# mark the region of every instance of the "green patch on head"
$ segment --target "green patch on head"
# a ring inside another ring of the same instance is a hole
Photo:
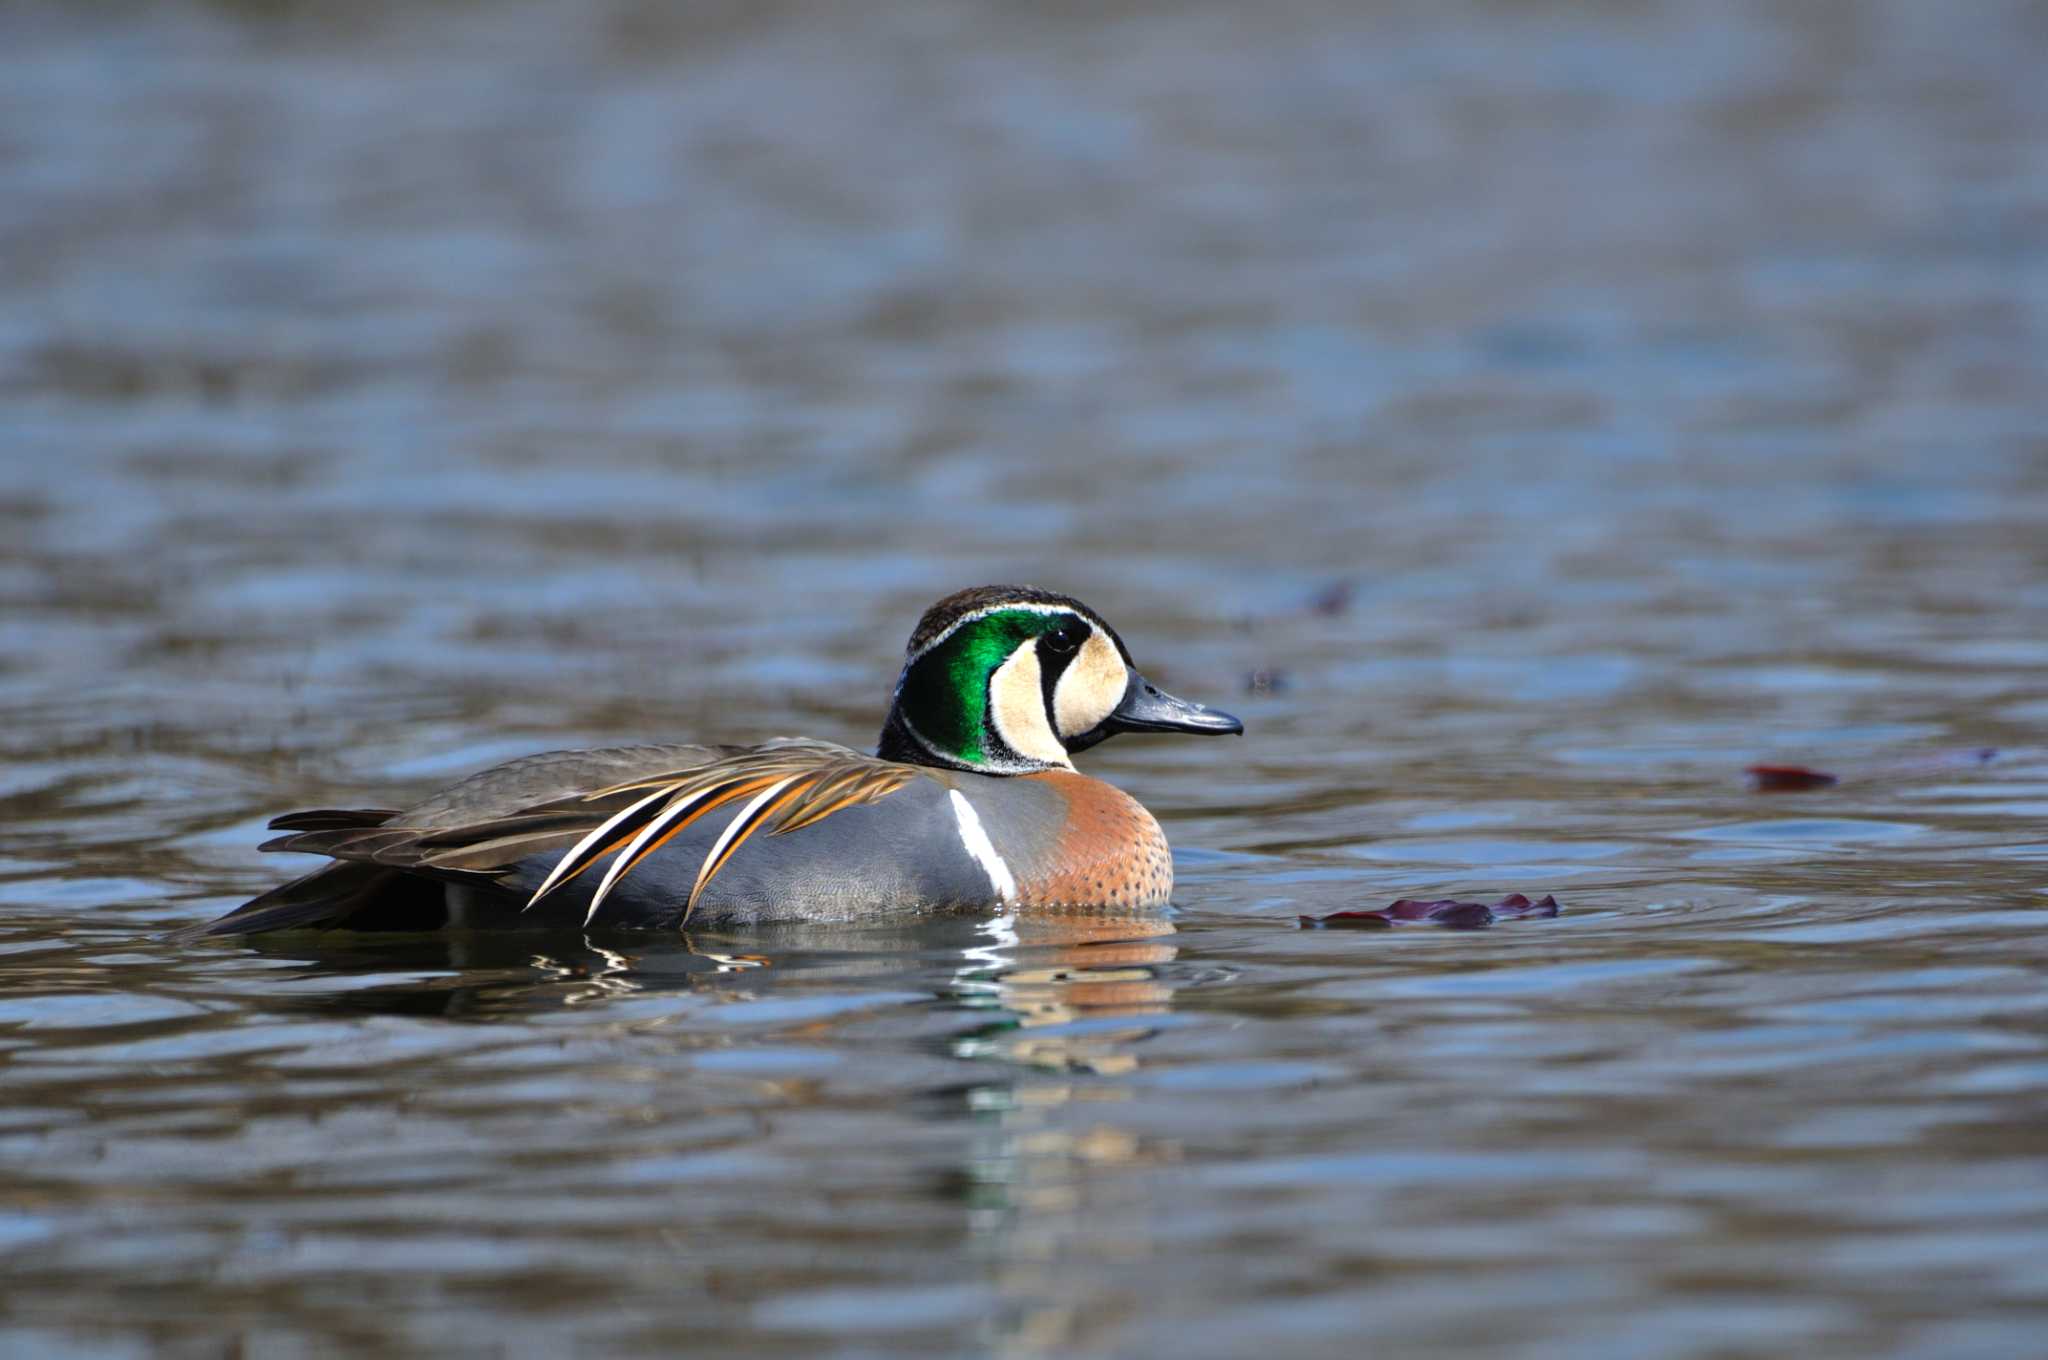
[[[938,750],[970,765],[987,763],[989,680],[1022,643],[1052,630],[1072,616],[1068,612],[1015,608],[999,609],[964,623],[914,661],[904,674],[897,700],[899,709],[917,733]]]

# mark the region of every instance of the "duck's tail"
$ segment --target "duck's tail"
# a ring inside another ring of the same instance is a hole
[[[338,860],[260,895],[223,917],[175,931],[170,938],[179,941],[292,929],[432,929],[446,920],[445,884],[395,868],[368,862]],[[398,814],[386,809],[323,809],[289,814],[270,822],[271,829],[305,832],[376,828]]]

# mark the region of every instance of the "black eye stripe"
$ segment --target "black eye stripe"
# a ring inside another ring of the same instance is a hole
[[[1038,642],[1042,698],[1047,719],[1055,735],[1059,737],[1055,696],[1059,681],[1087,638],[1087,625],[1078,620],[1069,620],[1053,631],[1040,636]],[[1071,639],[1059,636],[1072,630]]]

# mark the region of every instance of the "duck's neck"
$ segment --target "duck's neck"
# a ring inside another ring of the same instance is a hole
[[[914,732],[903,718],[900,708],[892,705],[878,739],[876,755],[880,759],[916,765],[948,769],[973,770],[973,766],[933,750]]]
[[[969,761],[935,747],[904,717],[900,705],[893,705],[886,719],[877,743],[876,757],[885,760],[996,777],[1028,774],[1064,767],[1022,756],[999,744],[995,750],[983,749],[981,760]]]

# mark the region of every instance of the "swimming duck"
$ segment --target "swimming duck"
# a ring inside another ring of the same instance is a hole
[[[945,911],[1145,911],[1166,905],[1173,883],[1167,840],[1146,808],[1113,786],[1077,773],[1070,757],[1119,732],[1242,733],[1238,718],[1161,692],[1138,673],[1115,629],[1079,600],[1034,588],[985,585],[935,603],[916,624],[874,756],[822,741],[787,737],[752,746],[651,745],[539,753],[482,771],[408,809],[327,809],[286,814],[269,825],[285,833],[260,849],[325,854],[335,862],[262,895],[190,935],[234,935],[295,928],[412,930],[584,926],[632,930],[796,920],[851,921]]]

